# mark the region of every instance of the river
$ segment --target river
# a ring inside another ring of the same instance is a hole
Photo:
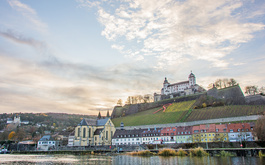
[[[22,165],[35,164],[39,165],[46,164],[58,164],[67,165],[76,164],[81,165],[79,164],[98,165],[114,165],[118,164],[125,165],[136,165],[140,164],[149,165],[197,165],[249,165],[261,165],[265,164],[265,159],[260,158],[256,157],[201,157],[163,157],[159,156],[143,157],[124,155],[109,156],[89,155],[75,156],[77,155],[24,155],[2,154],[0,157],[0,164],[15,164]]]

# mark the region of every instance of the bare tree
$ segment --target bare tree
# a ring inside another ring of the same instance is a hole
[[[214,84],[215,84],[215,87],[219,89],[222,88],[222,80],[221,79],[217,79]]]
[[[122,99],[119,99],[117,102],[117,106],[122,106]]]
[[[228,81],[229,82],[227,78],[225,78],[221,81],[223,82],[223,86],[225,89],[228,85]]]
[[[265,116],[263,116],[257,120],[253,131],[254,135],[258,138],[258,140],[264,141],[265,139]]]
[[[254,94],[258,93],[258,87],[256,86],[246,86],[245,89],[245,94],[252,95],[256,95]]]

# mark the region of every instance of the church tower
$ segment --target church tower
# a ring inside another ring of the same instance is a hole
[[[189,76],[189,87],[194,86],[196,83],[196,78],[194,74],[193,75],[192,70]]]

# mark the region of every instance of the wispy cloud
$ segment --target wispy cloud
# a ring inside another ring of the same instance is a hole
[[[22,14],[28,21],[34,25],[36,30],[43,32],[47,32],[47,30],[48,26],[43,22],[41,21],[36,12],[36,11],[29,6],[23,3],[18,0],[8,0],[9,5],[14,9]]]
[[[110,2],[99,2],[93,1],[93,5],[88,5],[89,7],[93,6],[97,6],[98,10],[98,21],[105,27],[101,34],[112,42],[123,40],[129,43],[122,49],[125,56],[143,59],[147,56],[153,56],[157,58],[158,63],[157,68],[163,68],[169,63],[173,65],[178,63],[181,59],[186,59],[190,58],[206,60],[211,62],[213,67],[219,67],[224,68],[228,66],[229,62],[224,60],[225,57],[239,47],[241,43],[245,43],[249,41],[253,38],[253,33],[264,29],[264,24],[242,21],[244,18],[264,15],[263,11],[249,11],[247,15],[238,15],[237,10],[244,8],[248,1],[224,1],[214,0],[210,1],[206,0],[201,1],[193,0],[182,1],[164,0],[160,0],[155,3],[151,1],[141,0],[129,0],[115,2],[114,5],[110,5]],[[92,1],[80,1],[84,6]],[[109,5],[109,8],[104,8],[104,5]],[[118,48],[118,43],[115,43],[115,47]]]
[[[102,68],[86,65],[67,63],[63,62],[57,63],[37,62],[33,62],[29,60],[23,60],[0,53],[0,58],[1,64],[0,68],[2,71],[0,77],[0,98],[2,101],[0,108],[7,110],[14,112],[58,112],[77,113],[96,114],[98,110],[111,110],[119,98],[126,99],[128,95],[152,93],[152,86],[157,84],[154,82],[150,84],[149,80],[154,78],[151,70],[141,67],[136,69],[130,64],[123,64],[107,68]]]

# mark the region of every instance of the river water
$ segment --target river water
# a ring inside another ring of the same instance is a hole
[[[203,158],[195,157],[164,157],[158,156],[146,157],[142,157],[125,155],[107,156],[85,155],[81,156],[71,155],[19,155],[7,154],[5,155],[0,155],[0,164],[13,164],[22,165],[35,164],[39,165],[48,164],[54,164],[69,165],[74,164],[80,165],[84,164],[93,165],[114,165],[118,164],[123,165],[136,165],[140,164],[149,165],[208,165],[265,165],[265,159],[260,158],[256,157],[201,157]]]

